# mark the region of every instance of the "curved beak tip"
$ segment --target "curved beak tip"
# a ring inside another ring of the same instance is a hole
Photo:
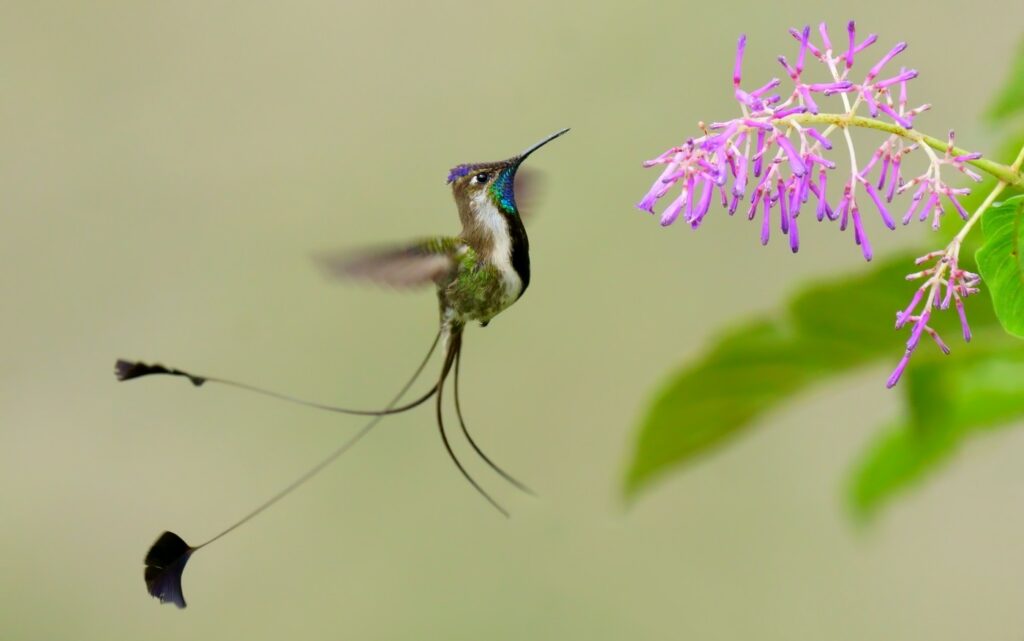
[[[530,147],[519,155],[518,159],[520,164],[530,155],[538,149],[555,139],[570,131],[570,128],[566,127],[548,136]]]

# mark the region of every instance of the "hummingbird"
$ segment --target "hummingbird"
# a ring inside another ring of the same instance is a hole
[[[555,132],[515,156],[501,161],[460,164],[450,170],[446,181],[451,187],[463,230],[456,236],[437,236],[398,246],[319,256],[318,261],[328,276],[363,279],[399,288],[436,287],[440,315],[438,331],[428,351],[412,376],[384,409],[371,410],[353,409],[307,400],[235,380],[198,375],[164,365],[118,359],[115,364],[115,376],[120,382],[151,375],[182,376],[198,387],[208,383],[225,385],[288,402],[331,412],[372,417],[367,424],[317,464],[233,524],[201,544],[192,546],[172,531],[164,531],[149,549],[144,561],[144,577],[149,594],[163,602],[186,608],[181,582],[185,566],[193,554],[234,531],[300,487],[348,451],[385,417],[411,410],[434,398],[437,427],[447,454],[468,483],[504,516],[510,514],[481,487],[459,460],[449,442],[442,409],[444,382],[454,371],[454,404],[461,431],[476,454],[500,476],[526,494],[534,492],[491,460],[473,440],[463,419],[459,395],[459,370],[465,326],[474,322],[483,327],[522,297],[531,281],[528,237],[514,196],[517,172],[528,157],[544,145],[568,132],[568,128]],[[413,401],[399,404],[426,367],[439,345],[444,356],[437,382]]]

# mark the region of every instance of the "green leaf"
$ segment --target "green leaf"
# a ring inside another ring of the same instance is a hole
[[[990,107],[987,115],[990,120],[998,122],[1024,111],[1024,43],[1023,41],[1012,64],[1009,79]]]
[[[703,359],[674,373],[655,398],[641,424],[636,448],[626,479],[626,493],[629,497],[663,474],[708,451],[751,426],[766,413],[818,381],[891,354],[897,359],[904,338],[892,330],[894,313],[910,292],[905,292],[904,273],[914,265],[912,255],[898,256],[863,275],[841,278],[812,286],[796,297],[786,317],[780,320],[758,319],[719,338]]]
[[[939,363],[932,359],[919,360],[905,374],[903,385],[910,407],[909,415],[905,420],[887,428],[869,449],[855,469],[849,488],[850,502],[860,517],[871,517],[886,503],[915,482],[934,472],[955,453],[966,439],[995,426],[1004,426],[1024,415],[1024,344],[992,337],[984,351],[975,350],[954,361]]]
[[[894,312],[909,301],[915,287],[904,280],[916,254],[905,254],[876,265],[871,271],[852,277],[846,276],[811,285],[795,296],[781,319],[760,318],[719,337],[703,357],[672,374],[659,392],[640,423],[637,441],[624,486],[629,498],[669,472],[682,467],[756,425],[765,415],[818,383],[887,358],[894,366],[902,353],[906,333],[893,330]],[[928,375],[923,366],[939,371],[976,348],[960,349],[953,359],[930,361],[924,344],[900,386],[907,391],[913,420],[928,423],[927,413],[942,410],[932,399],[940,386],[919,384]],[[996,319],[986,298],[978,295],[968,302],[971,323],[976,335],[996,326]],[[961,330],[955,312],[935,315],[931,325],[946,336],[957,336]]]
[[[1007,332],[1018,337],[1024,337],[1024,257],[1020,254],[1024,241],[1024,196],[1015,196],[983,213],[982,224],[985,242],[975,255],[984,282],[990,293],[997,317]]]

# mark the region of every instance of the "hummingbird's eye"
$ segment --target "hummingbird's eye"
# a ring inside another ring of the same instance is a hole
[[[482,172],[474,176],[474,182],[478,184],[482,184],[487,182],[490,177],[488,173]]]

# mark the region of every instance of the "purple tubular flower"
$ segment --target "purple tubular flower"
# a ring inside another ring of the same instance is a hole
[[[935,206],[938,205],[939,198],[937,194],[932,193],[921,212],[919,220],[922,222],[927,219],[928,215]],[[932,228],[938,229],[938,218],[936,218]]]
[[[825,216],[833,220],[833,215],[832,211],[829,207],[826,199],[827,189],[827,176],[826,172],[823,168],[819,174],[819,181],[817,186],[811,185],[810,189],[819,199],[816,213],[818,222],[823,221]]]
[[[757,136],[755,157],[754,162],[754,176],[759,177],[762,172],[762,164],[763,156],[766,150],[765,143],[765,129],[759,127]]]
[[[714,182],[706,178],[703,182],[701,196],[691,222],[691,226],[695,229],[699,226],[709,209],[712,196],[714,192]]]
[[[818,204],[816,208],[816,217],[819,223],[824,220],[825,214],[824,207],[826,203],[822,197],[821,192],[815,184],[810,184],[809,187],[810,192],[818,199]]]
[[[740,157],[737,162],[737,167],[735,180],[733,181],[732,194],[737,198],[741,198],[744,196],[746,187],[748,164],[746,158]]]
[[[848,218],[851,203],[849,189],[847,188],[844,193],[835,210],[836,215],[840,218],[840,230],[845,231],[848,225]]]
[[[854,54],[858,54],[866,49],[872,45],[877,41],[877,34],[870,34],[861,44],[857,45],[854,49]]]
[[[661,226],[666,227],[672,224],[678,217],[686,201],[687,194],[685,188],[682,193],[663,211],[660,221]]]
[[[905,353],[894,370],[890,375],[885,386],[890,389],[896,385],[900,379],[909,361],[911,354],[908,352]]]
[[[770,217],[771,197],[770,190],[765,190],[763,198],[764,200],[764,204],[762,220],[761,243],[764,247],[768,243],[770,235]]]
[[[970,217],[968,212],[964,208],[952,193],[946,193],[947,197],[953,204],[963,219],[966,220]]]
[[[852,68],[854,60],[856,34],[855,33],[855,23],[852,19],[847,26],[849,45],[845,56],[846,68],[848,69]]]
[[[825,158],[819,156],[815,154],[805,154],[804,160],[813,164],[817,164],[825,168],[832,169],[836,167],[835,163]]]
[[[738,40],[735,61],[733,79],[734,87],[738,89],[741,79],[742,64],[746,40],[746,34],[741,34]]]
[[[902,312],[897,314],[897,318],[895,328],[899,329],[903,327],[913,314],[914,311],[922,299],[924,294],[924,288],[918,288],[915,292],[908,307]]]
[[[819,108],[817,104],[813,99],[807,86],[803,85],[798,85],[797,90],[806,105],[805,110],[809,110],[813,114],[819,114]]]
[[[878,89],[882,89],[896,83],[901,83],[916,78],[919,73],[915,70],[906,70],[895,76],[891,77],[887,79],[879,81],[873,85]]]
[[[881,217],[886,226],[891,230],[895,230],[895,224],[891,216],[878,193],[874,187],[870,182],[865,182],[864,186],[869,196],[873,201],[878,209]]]
[[[747,213],[748,220],[753,220],[756,216],[758,207],[761,201],[761,197],[763,189],[761,185],[758,185],[753,192],[750,206]]]
[[[926,331],[929,335],[935,342],[940,349],[944,354],[949,355],[951,351],[948,346],[944,343],[939,335],[936,331],[931,328],[926,328]]]
[[[691,175],[686,184],[686,191],[688,195],[685,207],[684,216],[684,220],[690,222],[693,218],[694,201],[696,189],[696,178]]]
[[[781,119],[791,115],[808,112],[808,106],[797,105],[774,111],[772,115],[773,119]],[[812,109],[812,113],[817,113],[816,111]],[[814,105],[814,109],[816,109],[816,105]]]
[[[807,47],[811,54],[817,58],[822,59],[822,52],[812,43],[808,42]],[[802,33],[794,28],[791,28],[787,31],[798,41],[802,41]]]
[[[907,42],[900,42],[895,46],[876,63],[869,71],[867,75],[867,81],[869,82],[875,78],[886,64],[894,57],[903,51],[907,48]]]
[[[780,209],[780,230],[784,235],[788,233],[789,229],[789,210],[786,195],[785,193],[786,189],[784,182],[780,179],[777,184],[777,199]]]
[[[906,129],[912,129],[913,125],[912,121],[900,115],[885,103],[878,103],[877,108],[892,118],[897,124]]]
[[[983,154],[980,152],[976,152],[953,157],[952,161],[957,163],[961,163],[973,160],[976,160],[981,158]]]
[[[791,180],[787,189],[788,195],[788,206],[791,220],[794,219],[799,215],[802,204],[801,199],[801,195],[806,183],[809,174],[805,174],[803,178]]]
[[[880,175],[877,187],[878,189],[882,189],[886,182],[887,175],[891,160],[889,155],[886,153],[883,157],[883,163],[882,167],[880,171]]]
[[[826,150],[831,150],[833,147],[830,141],[826,138],[814,128],[809,127],[804,130],[820,144]]]
[[[794,175],[801,176],[805,173],[806,167],[788,139],[783,134],[778,134],[773,138],[779,146],[783,149]]]
[[[789,234],[790,248],[793,253],[797,253],[799,249],[799,233],[796,216],[795,215],[791,217],[790,223]]]
[[[908,225],[914,214],[920,203],[927,185],[922,184],[915,193],[910,206],[901,221],[903,225]]]
[[[811,174],[813,172],[808,171],[801,179],[797,189],[794,190],[794,201],[796,204],[790,208],[796,212],[792,215],[796,216],[799,211],[801,204],[807,202],[812,177]]]
[[[966,316],[962,299],[958,296],[955,301],[955,305],[960,319],[964,341],[966,342],[970,342],[972,335]]]
[[[872,117],[877,117],[879,110],[879,106],[873,95],[873,90],[869,87],[863,87],[861,93],[861,95],[867,104]]]
[[[805,85],[811,92],[823,93],[826,95],[831,95],[837,93],[844,93],[853,89],[854,88],[854,84],[848,81],[839,81],[841,82],[821,83],[816,83]]]
[[[678,167],[678,163],[669,163],[661,175],[641,201],[637,204],[637,208],[653,214],[655,202],[664,195],[671,188],[671,184],[675,182],[674,176]]]
[[[724,126],[722,131],[716,135],[709,137],[701,143],[700,147],[706,150],[710,150],[724,146],[735,133],[739,127],[739,123],[735,120],[728,123],[722,123]]]
[[[896,189],[901,181],[900,170],[901,160],[901,156],[897,156],[893,159],[892,166],[892,179],[886,195],[886,201],[891,203],[895,194]]]
[[[826,50],[832,50],[832,45],[829,36],[827,26],[825,22],[819,23],[819,32],[821,36],[824,46]]]
[[[796,80],[799,76],[799,72],[794,68],[790,66],[785,56],[781,55],[777,57],[778,62],[783,66],[787,74],[791,79]]]
[[[925,329],[930,315],[930,311],[926,311],[919,316],[911,332],[911,335],[906,344],[906,348],[908,353],[915,350],[919,342],[921,335]]]
[[[772,89],[779,86],[781,83],[780,79],[774,77],[770,82],[750,93],[751,96],[755,98],[760,98],[763,94]]]
[[[855,237],[855,242],[861,246],[862,253],[866,261],[871,261],[873,256],[873,252],[867,236],[864,232],[860,215],[856,204],[851,205],[851,215],[853,220]]]
[[[737,101],[753,109],[756,109],[756,100],[740,88],[736,87],[734,90],[734,96]]]
[[[952,275],[946,283],[946,294],[938,307],[942,310],[947,310],[952,300],[955,290],[955,279]]]
[[[657,199],[653,192],[648,192],[640,202],[636,204],[636,208],[654,214],[654,205]]]
[[[804,67],[805,60],[805,56],[807,49],[810,31],[810,25],[804,27],[801,37],[801,43],[796,65],[796,70],[798,75],[801,73]]]

